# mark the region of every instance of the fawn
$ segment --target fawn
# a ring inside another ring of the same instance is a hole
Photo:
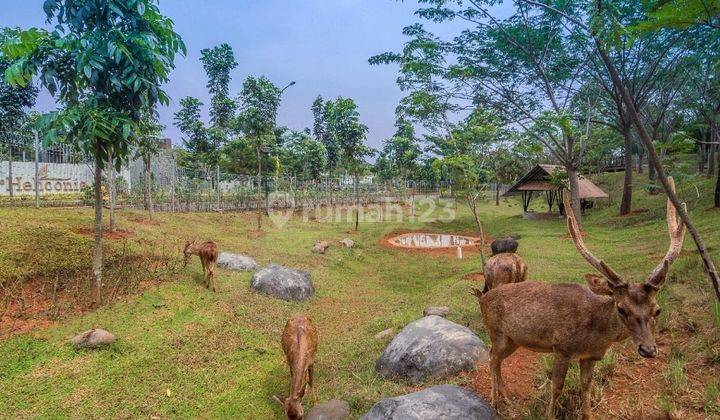
[[[308,384],[311,389],[313,404],[317,402],[317,396],[313,381],[313,374],[314,360],[318,342],[318,331],[309,318],[302,315],[295,315],[286,322],[281,344],[290,370],[290,395],[284,400],[276,396],[274,398],[283,405],[285,416],[288,420],[302,419],[304,415],[302,403],[306,387]]]
[[[528,277],[528,268],[524,261],[517,254],[511,253],[500,253],[489,258],[484,266],[483,273],[485,281],[483,292],[484,293],[503,284],[514,283],[526,281]]]
[[[655,321],[661,311],[654,297],[665,281],[671,263],[678,257],[682,247],[685,231],[683,223],[678,223],[675,208],[669,199],[667,205],[667,220],[670,239],[670,245],[666,255],[643,283],[630,284],[604,262],[593,255],[584,243],[566,190],[564,196],[568,230],[580,255],[606,278],[605,293],[595,281],[588,287],[575,284],[550,284],[542,282],[524,282],[505,285],[485,293],[473,288],[473,294],[478,297],[486,328],[492,343],[490,358],[492,393],[492,402],[497,408],[501,397],[506,398],[501,372],[502,361],[509,356],[520,346],[539,352],[555,353],[552,371],[552,395],[547,411],[548,418],[553,418],[557,399],[563,387],[569,364],[573,360],[579,360],[581,384],[581,402],[582,418],[590,418],[589,394],[594,366],[612,344],[631,337],[640,356],[647,358],[656,357],[657,349],[653,334]],[[670,178],[670,186],[674,189],[674,181]]]
[[[214,275],[219,253],[217,244],[212,241],[206,241],[201,243],[187,241],[185,245],[183,253],[184,255],[184,267],[186,267],[191,256],[196,254],[200,258],[203,270],[204,284],[206,288],[211,288],[214,293],[216,290]]]

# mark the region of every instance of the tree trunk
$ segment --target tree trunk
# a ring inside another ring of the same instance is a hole
[[[705,169],[705,145],[701,143],[702,144],[698,144],[698,172],[700,173],[704,173]],[[704,133],[702,139],[704,140]]]
[[[623,84],[613,63],[607,54],[603,45],[599,39],[595,38],[597,50],[600,55],[616,89],[621,93],[623,101],[627,108],[641,140],[647,149],[650,162],[656,169],[661,183],[669,199],[676,209],[688,231],[691,235],[702,258],[705,267],[711,280],[717,299],[720,300],[720,278],[710,255],[694,224],[690,218],[685,206],[683,206],[678,197],[671,187],[664,169],[655,151],[652,141],[643,124],[632,100],[629,95],[625,85]]]
[[[355,230],[357,233],[359,226],[359,174],[356,172],[354,177],[355,179],[354,183],[355,201]]]
[[[152,181],[151,166],[151,162],[149,154],[143,157],[144,169],[145,187],[144,191],[145,199],[145,206],[147,211],[149,215],[149,219],[152,220],[154,214],[152,198]]]
[[[656,170],[652,164],[649,164],[648,167],[648,179],[651,181],[655,181],[657,178]]]
[[[717,164],[716,152],[717,150],[717,145],[713,144],[709,144],[710,150],[709,149],[708,169],[708,173],[707,171],[708,176],[712,176],[715,175]],[[716,136],[711,136],[712,139]]]
[[[93,190],[94,188],[94,207],[95,212],[94,216],[93,235],[94,242],[92,267],[95,290],[95,305],[99,306],[103,304],[102,295],[102,277],[103,259],[102,236],[102,214],[103,210],[102,179],[102,159],[99,157],[100,153],[96,149],[96,157]]]
[[[113,151],[109,152],[108,165],[109,208],[109,231],[114,233],[116,224],[115,217],[116,195],[116,180],[115,171],[113,163],[113,156],[112,152]]]
[[[644,172],[644,167],[643,169],[644,163],[643,164],[644,157],[644,153],[645,149],[641,140],[638,145],[638,161],[637,168],[638,174],[643,174]]]
[[[499,206],[500,187],[500,186],[499,182],[496,182],[495,202],[495,206]]]
[[[257,183],[258,187],[257,206],[257,218],[258,232],[262,229],[263,198],[262,179],[262,166],[261,151],[259,146],[256,148],[258,164]]]
[[[620,207],[620,215],[625,215],[631,213],[632,201],[632,193],[633,171],[632,151],[633,141],[631,129],[628,125],[623,128],[623,134],[625,143],[624,146],[624,166],[625,174],[624,179],[622,199]]]
[[[719,165],[717,173],[716,183],[715,187],[714,198],[714,207],[716,208],[720,208],[720,165]]]
[[[582,229],[582,215],[580,198],[579,189],[579,179],[576,167],[566,166],[566,171],[568,176],[568,180],[573,210],[577,219],[578,225]]]

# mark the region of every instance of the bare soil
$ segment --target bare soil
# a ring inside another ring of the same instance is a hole
[[[134,232],[128,230],[118,229],[114,230],[116,231],[111,232],[104,228],[102,234],[103,239],[116,240],[121,240],[131,238],[134,236]],[[92,227],[85,227],[73,230],[74,233],[80,234],[92,238],[94,234],[94,231]]]

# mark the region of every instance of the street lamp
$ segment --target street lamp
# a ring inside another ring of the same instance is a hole
[[[291,81],[288,85],[283,88],[280,93],[281,94],[287,89],[290,87],[295,85],[296,83],[296,81]]]
[[[268,145],[262,145],[261,151],[264,157],[265,163],[265,170],[263,174],[263,179],[265,195],[265,212],[269,217],[269,189],[267,175],[268,171],[269,159],[268,160],[271,149]]]

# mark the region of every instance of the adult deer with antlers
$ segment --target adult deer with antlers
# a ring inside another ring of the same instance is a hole
[[[191,256],[196,255],[200,258],[203,270],[204,282],[206,288],[211,288],[214,293],[216,291],[216,287],[214,278],[215,274],[215,270],[219,254],[218,245],[212,241],[206,241],[201,243],[187,241],[185,245],[183,253],[184,255],[184,267],[186,267]]]
[[[576,284],[550,284],[542,282],[526,282],[503,285],[484,294],[476,288],[472,292],[478,297],[486,328],[492,341],[490,357],[492,392],[492,402],[497,408],[501,397],[506,398],[500,363],[520,346],[539,352],[554,353],[554,364],[552,370],[552,395],[547,411],[548,418],[554,418],[556,402],[563,386],[570,361],[578,360],[580,365],[582,418],[590,418],[589,394],[594,366],[612,344],[631,337],[640,356],[647,358],[656,357],[657,348],[653,335],[655,321],[660,312],[655,297],[665,280],[671,263],[678,257],[682,247],[685,230],[683,223],[678,224],[675,208],[668,199],[667,220],[670,237],[670,246],[666,255],[644,282],[639,284],[630,284],[604,262],[592,254],[584,244],[567,192],[564,197],[568,228],[574,244],[582,256],[606,278],[606,284],[599,288],[597,282],[588,287]]]

